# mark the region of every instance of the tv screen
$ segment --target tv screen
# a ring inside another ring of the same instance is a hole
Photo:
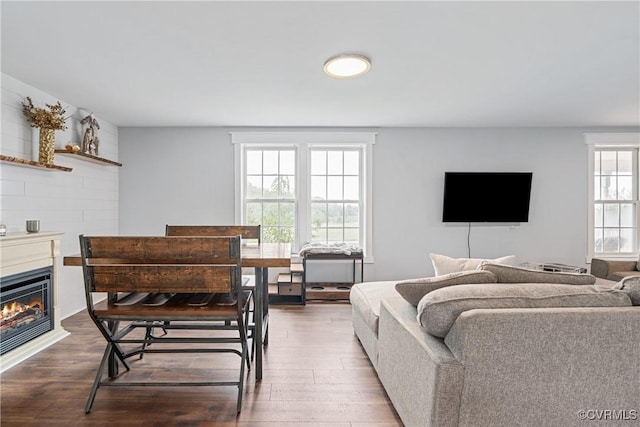
[[[443,222],[528,222],[532,176],[531,172],[445,172],[444,183]]]

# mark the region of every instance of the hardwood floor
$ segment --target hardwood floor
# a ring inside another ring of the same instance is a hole
[[[236,389],[232,387],[103,387],[98,390],[92,413],[84,414],[84,407],[104,346],[104,340],[85,312],[79,313],[61,322],[72,335],[2,374],[0,381],[0,422],[1,426],[145,426],[336,427],[377,427],[402,425],[351,327],[351,306],[346,303],[312,303],[305,306],[271,306],[269,346],[265,349],[263,381],[256,383],[253,371],[247,373],[242,414],[235,416]],[[178,380],[197,377],[220,377],[237,374],[237,357],[222,361],[226,355],[177,355],[151,354],[133,362],[128,377]]]

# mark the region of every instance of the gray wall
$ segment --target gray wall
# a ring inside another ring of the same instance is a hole
[[[124,191],[120,194],[121,210],[120,234],[163,235],[165,224],[234,224],[234,153],[228,131],[223,128],[120,128],[125,135],[120,154],[123,165],[120,172],[120,188]]]
[[[365,280],[399,279],[434,275],[428,253],[433,252],[455,257],[467,257],[467,225],[448,225],[441,222],[443,179],[444,171],[530,171],[534,174],[529,222],[518,225],[472,225],[470,241],[472,257],[496,257],[513,254],[522,262],[557,262],[585,266],[587,226],[587,151],[583,132],[624,132],[639,130],[626,128],[455,129],[451,128],[382,128],[373,151],[373,242],[375,263],[365,266]],[[119,155],[124,165],[120,174],[120,204],[119,221],[121,234],[163,234],[165,223],[232,223],[234,219],[234,167],[233,150],[227,128],[120,128],[119,133]],[[470,191],[495,191],[495,189],[470,189]]]
[[[492,258],[514,254],[520,262],[560,262],[583,266],[585,259],[587,222],[586,205],[587,149],[579,129],[383,129],[375,148],[374,167],[374,224],[375,270],[377,279],[433,275],[429,254],[433,252],[455,257],[467,257],[468,224],[455,225],[441,223],[444,171],[533,171],[531,203],[529,222],[516,225],[472,225],[470,239],[471,257]],[[474,188],[468,190],[487,192],[501,190],[488,188]]]

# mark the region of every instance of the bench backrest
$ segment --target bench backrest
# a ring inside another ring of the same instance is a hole
[[[243,240],[255,239],[259,244],[261,241],[261,225],[225,225],[170,225],[166,224],[165,236],[231,236],[240,235]]]
[[[86,292],[149,292],[172,293],[223,293],[238,292],[241,266],[240,237],[144,237],[80,236],[80,243]]]

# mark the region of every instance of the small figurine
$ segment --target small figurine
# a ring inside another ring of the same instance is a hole
[[[85,125],[86,123],[87,127],[84,133],[82,145],[82,152],[87,154],[98,155],[99,139],[97,135],[97,131],[100,127],[98,121],[94,118],[93,112],[81,120],[81,124]]]

